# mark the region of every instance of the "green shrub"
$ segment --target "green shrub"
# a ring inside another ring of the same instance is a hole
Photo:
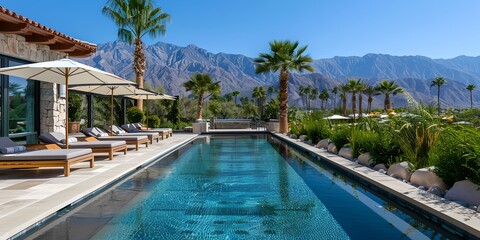
[[[376,142],[379,138],[378,134],[373,131],[367,130],[359,130],[355,128],[352,130],[350,138],[348,139],[352,148],[354,158],[358,157],[361,153],[365,152],[369,152],[376,146]]]
[[[179,122],[175,125],[175,129],[178,130],[183,130],[183,128],[188,126],[192,126],[192,124],[191,123],[183,122]]]
[[[383,125],[377,124],[373,129],[376,133],[378,137],[374,143],[374,146],[370,149],[370,153],[374,161],[378,164],[382,163],[388,166],[397,161],[397,160],[402,154],[400,147],[395,139],[396,137],[396,133],[392,127],[388,125]]]
[[[348,139],[351,137],[352,131],[350,128],[351,127],[343,126],[338,126],[332,130],[330,140],[334,143],[338,150],[340,150],[345,144],[349,143]]]
[[[480,184],[480,135],[478,130],[465,127],[448,127],[440,133],[438,142],[434,145],[429,154],[430,161],[435,167],[435,171],[437,174],[447,185],[452,186],[455,182],[467,179],[477,184]]]
[[[69,102],[68,107],[69,121],[73,122],[80,121],[80,120],[82,113],[82,107],[83,99],[81,95],[79,94],[74,93],[70,93],[68,97]]]
[[[306,136],[307,134],[308,139],[312,141],[312,143],[316,143],[320,140],[322,139],[329,138],[330,136],[330,130],[328,125],[323,118],[323,114],[316,112],[314,112],[310,115],[305,117],[303,122],[302,120],[302,124],[305,131]]]
[[[136,123],[138,122],[143,123],[145,119],[145,116],[142,110],[137,107],[133,106],[135,107],[130,107],[127,111],[127,120],[131,123]]]
[[[163,122],[160,124],[160,128],[169,128],[176,129],[175,123],[174,125],[172,122],[168,121],[165,122]]]
[[[160,127],[160,118],[156,115],[149,115],[148,118],[148,126],[151,128],[156,128]]]

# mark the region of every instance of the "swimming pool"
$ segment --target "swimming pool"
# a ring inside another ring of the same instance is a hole
[[[28,237],[32,239],[255,239],[441,239],[455,237],[433,223],[421,220],[421,216],[409,215],[396,204],[381,198],[356,182],[335,172],[317,161],[268,135],[242,136],[201,137],[200,138],[120,183],[76,208],[62,211],[63,216]]]

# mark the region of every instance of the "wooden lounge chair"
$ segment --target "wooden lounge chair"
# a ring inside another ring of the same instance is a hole
[[[69,176],[71,165],[81,162],[88,161],[90,162],[90,168],[94,168],[94,157],[91,149],[51,149],[29,151],[31,150],[14,153],[0,154],[0,168],[29,168],[52,167],[64,167],[64,176]],[[0,146],[4,148],[9,148],[17,146],[17,144],[7,137],[0,137]]]
[[[118,136],[145,136],[145,134],[153,145],[153,140],[155,140],[155,138],[158,143],[161,136],[157,133],[159,132],[139,132],[131,133],[124,130],[115,125],[113,125],[112,128],[112,132],[109,131],[111,130],[109,129],[105,129],[105,130],[111,132],[110,133],[115,135]]]
[[[82,148],[91,148],[93,153],[108,153],[110,161],[111,159],[112,161],[114,152],[123,151],[126,156],[127,152],[127,145],[125,141],[102,141],[78,142],[76,138],[69,138],[69,148],[73,149]],[[58,132],[52,132],[50,133],[45,133],[40,135],[39,138],[43,142],[56,144],[62,148],[66,148],[65,141],[65,134]]]
[[[96,127],[92,128],[87,128],[80,130],[87,136],[92,137],[100,141],[116,141],[120,140],[121,141],[125,141],[127,145],[135,145],[136,151],[140,150],[139,149],[139,145],[144,143],[147,148],[148,146],[149,140],[147,135],[133,136],[111,136],[107,133]],[[86,138],[86,141],[92,141],[91,138]]]
[[[172,128],[148,128],[141,123],[139,122],[137,123],[133,123],[133,126],[140,130],[146,130],[161,131],[166,132],[167,136],[168,137],[169,137],[173,136],[173,132]]]
[[[162,140],[169,136],[170,135],[166,132],[168,131],[158,130],[141,130],[136,127],[132,124],[125,124],[121,126],[122,129],[129,133],[156,133],[160,135]]]

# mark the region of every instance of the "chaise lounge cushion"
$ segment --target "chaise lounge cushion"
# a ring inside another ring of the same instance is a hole
[[[118,141],[116,140],[131,141],[139,141],[145,139],[147,139],[147,136],[145,135],[141,135],[135,136],[137,135],[131,136],[126,135],[124,136],[115,136],[101,137],[97,137],[97,139],[102,140],[113,140]]]
[[[69,147],[72,148],[110,148],[124,145],[127,143],[124,141],[102,141],[100,142],[77,142],[69,143]],[[54,132],[50,132],[52,133],[44,133],[39,136],[39,138],[48,143],[55,143],[61,147],[63,147],[67,146],[64,144],[60,141],[66,137],[62,134],[64,133]]]
[[[122,133],[116,133],[115,129],[120,129],[117,126],[113,125],[113,131],[119,136],[151,136],[155,137],[159,135],[158,132],[152,131],[154,132],[145,131],[141,131],[133,133],[128,132]]]
[[[0,154],[0,161],[10,161],[27,160],[31,161],[32,160],[65,160],[89,154],[92,152],[91,149],[59,149],[57,150],[44,150],[28,151],[20,153],[8,154]]]

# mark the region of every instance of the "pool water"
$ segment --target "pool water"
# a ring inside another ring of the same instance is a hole
[[[422,222],[400,210],[395,204],[388,202],[368,191],[361,185],[339,174],[306,155],[267,135],[255,136],[209,137],[196,141],[135,175],[77,208],[64,211],[63,216],[29,237],[40,239],[217,239],[408,239],[445,239],[452,237],[433,223]]]

